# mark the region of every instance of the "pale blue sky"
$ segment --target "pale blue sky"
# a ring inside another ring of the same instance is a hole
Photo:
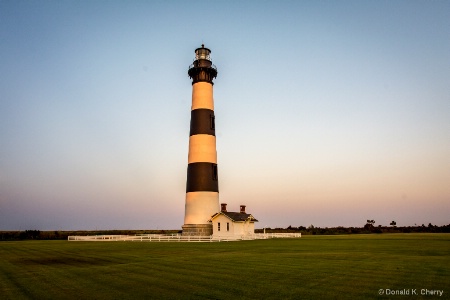
[[[0,230],[21,229],[180,229],[183,224],[191,96],[191,85],[187,70],[194,57],[194,50],[203,43],[212,50],[212,59],[220,72],[214,86],[220,197],[230,210],[237,210],[242,203],[260,221],[256,226],[363,226],[367,218],[385,226],[394,219],[398,225],[449,224],[450,206],[450,1],[61,1],[2,1],[0,5]]]

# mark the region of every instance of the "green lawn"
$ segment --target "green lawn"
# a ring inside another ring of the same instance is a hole
[[[450,234],[383,234],[379,235],[306,236],[299,239],[285,239],[212,243],[84,242],[50,241],[28,241],[0,242],[0,299],[157,299],[317,299],[406,298],[410,297],[378,295],[380,289],[417,289],[418,295],[410,298],[420,299],[421,289],[444,290],[444,295],[438,299],[450,299]]]

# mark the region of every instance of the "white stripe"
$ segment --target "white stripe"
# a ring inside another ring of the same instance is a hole
[[[188,163],[201,162],[206,162],[217,163],[216,141],[216,137],[211,135],[203,134],[199,134],[190,136],[189,141],[189,146]]]
[[[208,221],[211,217],[211,216],[220,211],[219,204],[219,192],[190,192],[186,194],[185,215],[184,224],[209,224]]]
[[[191,110],[202,108],[214,110],[213,89],[213,85],[209,83],[205,82],[198,82],[193,85],[192,94],[192,103]]]

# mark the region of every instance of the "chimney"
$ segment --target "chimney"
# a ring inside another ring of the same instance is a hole
[[[227,212],[227,207],[226,209],[227,205],[226,203],[221,203],[221,211],[223,212]]]
[[[247,213],[245,211],[246,205],[240,205],[240,213]]]

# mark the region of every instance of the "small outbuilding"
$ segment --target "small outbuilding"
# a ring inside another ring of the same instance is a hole
[[[213,236],[218,237],[226,237],[237,236],[250,235],[254,234],[254,223],[258,221],[251,214],[247,214],[245,210],[246,206],[241,204],[240,208],[240,212],[228,212],[226,208],[227,204],[222,202],[221,207],[221,211],[213,215],[209,221],[212,223],[213,231]]]

